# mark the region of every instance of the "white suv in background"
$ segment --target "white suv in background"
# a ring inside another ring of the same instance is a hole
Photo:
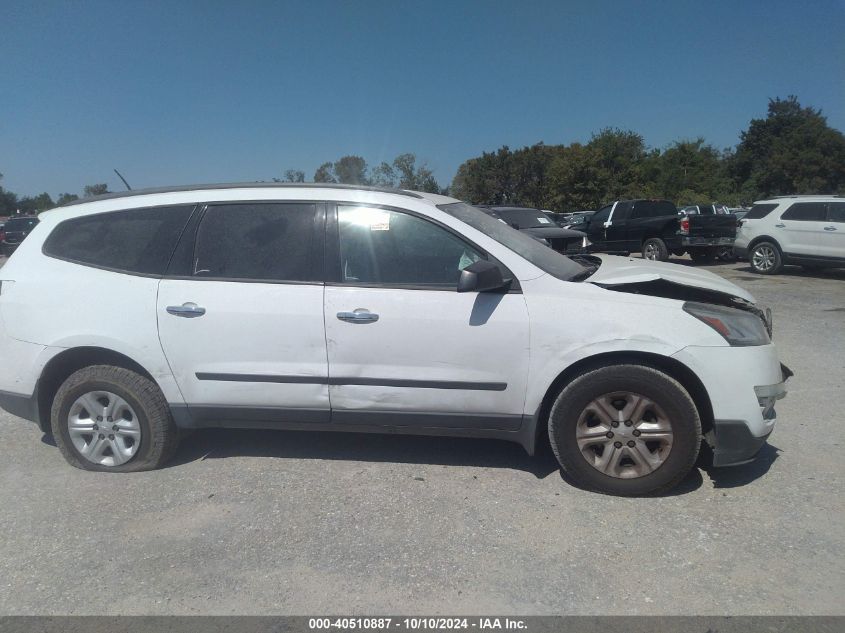
[[[775,426],[774,402],[785,394],[786,370],[771,343],[771,319],[745,290],[711,273],[674,265],[602,255],[567,258],[470,205],[440,195],[339,186],[256,184],[183,188],[109,195],[49,211],[0,272],[0,406],[51,433],[68,463],[87,470],[125,472],[158,468],[175,452],[180,428],[212,427],[302,429],[491,437],[517,442],[532,454],[538,441],[549,441],[563,468],[582,486],[613,494],[638,495],[669,489],[688,474],[703,449],[717,466],[752,460]]]
[[[740,257],[747,258],[753,270],[762,274],[777,274],[785,264],[796,264],[808,269],[845,266],[845,199],[841,196],[788,196],[755,202],[753,208],[740,221],[734,245],[734,254]]]

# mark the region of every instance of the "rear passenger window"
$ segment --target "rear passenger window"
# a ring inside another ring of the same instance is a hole
[[[312,253],[315,228],[316,204],[303,204],[256,203],[252,204],[224,204],[211,206],[207,209],[198,229],[193,268],[193,276],[243,280],[296,281],[313,281]]]
[[[828,221],[835,222],[845,222],[845,202],[835,202],[828,204]]]
[[[754,204],[751,209],[744,218],[748,220],[761,219],[765,217],[778,206],[776,203],[768,203],[764,204]]]
[[[826,216],[826,204],[822,202],[801,202],[792,204],[781,217],[782,220],[809,221],[824,221]]]
[[[127,272],[157,275],[163,275],[182,231],[195,205],[147,208],[118,211],[80,217],[62,222],[55,228],[45,242],[43,249],[45,254],[74,262]]]

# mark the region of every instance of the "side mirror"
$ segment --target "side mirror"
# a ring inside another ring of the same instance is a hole
[[[509,282],[505,282],[500,269],[497,265],[485,260],[479,260],[468,266],[461,271],[457,286],[457,292],[481,292],[504,289]]]

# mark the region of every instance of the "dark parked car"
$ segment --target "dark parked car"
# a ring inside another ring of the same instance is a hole
[[[9,256],[26,237],[39,222],[38,218],[34,216],[17,216],[7,220],[0,231],[0,254]]]
[[[540,210],[520,207],[494,206],[479,206],[481,210],[518,230],[526,233],[549,246],[554,250],[566,254],[573,254],[584,253],[589,243],[586,233],[580,231],[561,228],[550,217]]]
[[[570,212],[568,220],[563,226],[567,228],[586,232],[589,224],[589,219],[597,212],[593,210],[586,210],[582,211]]]
[[[615,202],[602,208],[590,218],[587,233],[592,245],[589,252],[629,253],[639,251],[647,259],[665,261],[671,253],[679,256],[688,252],[695,263],[708,263],[714,261],[719,247],[732,245],[736,232],[736,221],[733,215],[700,214],[680,215],[673,202],[663,200],[629,200]]]

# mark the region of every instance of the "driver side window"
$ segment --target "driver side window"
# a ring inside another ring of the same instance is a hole
[[[598,225],[603,223],[607,221],[610,215],[613,205],[609,205],[604,207],[598,211],[590,218],[590,222]]]
[[[456,287],[462,269],[483,257],[481,253],[449,231],[425,219],[406,213],[381,208],[346,205],[339,205],[338,210],[339,235],[342,282],[352,284],[366,284],[438,286]]]

